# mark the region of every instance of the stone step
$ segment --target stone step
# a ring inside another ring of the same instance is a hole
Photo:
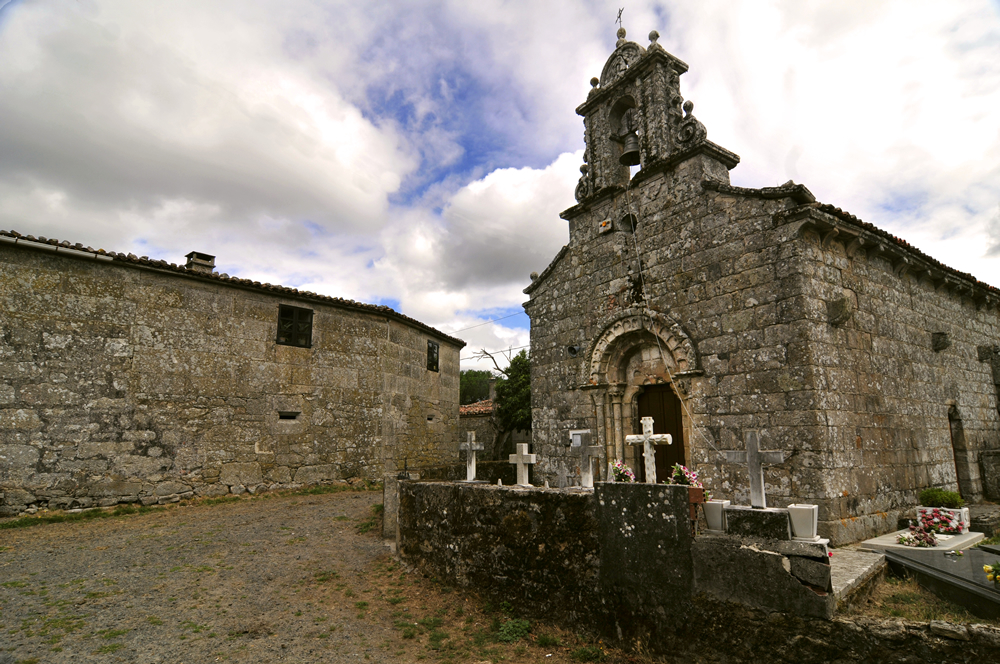
[[[884,554],[860,551],[855,549],[835,549],[830,559],[833,590],[839,610],[863,601],[869,597],[872,591],[884,578],[887,567]]]

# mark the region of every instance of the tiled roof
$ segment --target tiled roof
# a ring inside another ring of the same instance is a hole
[[[421,322],[397,312],[391,308],[383,305],[373,305],[342,298],[338,298],[278,285],[233,277],[226,274],[199,272],[162,260],[155,260],[145,256],[112,252],[54,239],[21,234],[15,231],[0,230],[0,242],[20,244],[36,249],[54,251],[67,257],[86,258],[110,261],[130,266],[167,271],[186,277],[214,281],[241,288],[257,290],[300,300],[305,300],[382,315],[422,330],[462,347],[466,345],[463,340],[450,336]]]
[[[858,226],[872,233],[888,240],[919,258],[923,262],[968,281],[980,287],[996,293],[1000,293],[1000,289],[979,280],[971,274],[959,271],[929,256],[910,244],[906,241],[868,222],[864,221],[850,213],[832,205],[817,202],[809,205],[823,212],[842,220]]]
[[[492,414],[494,406],[492,400],[484,400],[479,402],[460,406],[460,416],[470,416],[487,415]]]
[[[979,287],[995,293],[1000,292],[997,288],[977,279],[973,275],[959,271],[927,255],[904,240],[887,232],[868,222],[864,221],[852,214],[832,205],[818,202],[809,190],[804,186],[790,181],[778,187],[767,187],[758,189],[738,187],[706,179],[702,184],[703,189],[724,193],[768,199],[791,198],[801,206],[783,212],[787,215],[804,208],[813,208],[856,226],[881,237],[919,258],[922,262],[970,282]]]

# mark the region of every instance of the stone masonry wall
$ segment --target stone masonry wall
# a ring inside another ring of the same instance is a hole
[[[814,406],[828,423],[827,434],[803,452],[814,466],[822,468],[826,501],[822,502],[820,520],[836,523],[856,540],[875,530],[894,529],[898,517],[917,503],[920,489],[933,486],[962,491],[966,500],[979,501],[993,486],[981,476],[981,453],[1000,449],[997,397],[991,364],[982,358],[980,349],[995,344],[1000,332],[1000,320],[994,307],[980,307],[966,293],[949,289],[925,272],[897,269],[899,258],[870,250],[847,253],[843,242],[822,243],[820,236],[808,228],[799,242],[805,246],[806,293],[802,306],[807,316],[812,359],[818,389]],[[840,301],[851,316],[837,326],[829,322],[831,306]],[[946,347],[935,349],[934,334],[946,334]]]
[[[6,244],[0,246],[0,386],[0,514],[11,515],[30,507],[68,508],[131,502],[163,502],[191,495],[210,495],[313,483],[352,477],[381,479],[384,467],[404,458],[428,464],[457,462],[458,345],[441,340],[440,373],[426,370],[427,332],[377,314],[222,284],[211,279],[107,261],[71,258]],[[300,348],[275,344],[278,304],[314,309],[312,348]],[[300,413],[295,419],[279,419],[279,412]]]
[[[769,505],[810,502],[820,505],[820,532],[838,545],[894,530],[898,518],[915,504],[919,490],[932,485],[958,489],[948,413],[962,421],[965,484],[991,492],[994,452],[1000,444],[993,366],[996,362],[997,310],[918,274],[906,274],[880,254],[846,256],[843,244],[824,242],[809,226],[788,216],[812,196],[795,184],[763,191],[727,188],[725,167],[699,156],[675,166],[638,174],[630,188],[569,209],[570,243],[527,290],[532,299],[524,305],[531,319],[534,442],[540,480],[579,473],[578,462],[568,447],[570,429],[591,429],[599,445],[614,452],[616,437],[639,432],[635,399],[650,385],[669,384],[682,400],[687,465],[698,469],[714,497],[750,504],[746,467],[726,462],[719,450],[743,450],[746,430],[758,429],[763,449],[786,450],[790,458],[764,472]],[[853,317],[838,325],[831,324],[831,307],[845,297],[854,309]],[[601,229],[622,219],[630,202],[639,222],[634,232],[620,225],[608,232]],[[931,347],[934,332],[947,333],[951,346],[937,352]],[[637,468],[641,463],[626,446],[623,458]],[[705,187],[706,178],[722,184]]]
[[[779,563],[764,571],[761,563],[783,558],[765,550],[724,537],[691,538],[686,531],[687,502],[684,487],[606,484],[592,490],[523,489],[456,483],[400,482],[398,553],[403,560],[446,583],[473,588],[497,602],[508,601],[518,616],[536,617],[574,629],[586,629],[628,648],[669,655],[672,660],[698,662],[746,661],[807,664],[837,661],[872,662],[962,662],[995,661],[1000,655],[1000,629],[991,626],[893,620],[809,617],[823,600],[793,579]],[[719,588],[727,600],[744,590],[742,601],[720,601]],[[769,609],[753,608],[761,602]]]
[[[656,340],[646,329],[622,337],[618,356],[610,355],[608,374],[596,376],[625,390],[621,416],[623,433],[639,432],[633,398],[644,386],[670,383],[685,401],[684,428],[688,464],[701,471],[714,495],[748,503],[746,471],[725,463],[716,449],[743,449],[743,429],[764,429],[767,449],[794,449],[800,440],[820,437],[825,424],[816,410],[799,407],[815,390],[808,359],[805,313],[801,309],[802,278],[798,266],[802,249],[773,215],[795,205],[790,197],[776,200],[720,195],[702,190],[701,181],[708,176],[729,180],[723,165],[699,157],[633,184],[630,196],[639,220],[634,234],[622,231],[600,234],[599,222],[624,215],[628,197],[621,193],[586,208],[569,210],[570,242],[567,251],[529,290],[532,300],[524,305],[532,321],[532,381],[534,437],[542,478],[574,470],[567,446],[569,429],[592,429],[603,447],[612,442],[614,426],[605,387],[595,386],[591,368],[600,361],[596,340],[620,320],[637,317],[647,329],[647,311],[679,330],[693,349],[687,373],[676,363],[666,342],[660,344],[670,366],[669,373],[661,366]],[[767,472],[768,494],[777,502],[819,494],[823,486],[816,472],[793,464]],[[639,284],[636,249],[642,253],[644,284]],[[575,358],[566,351],[572,344],[580,348]]]

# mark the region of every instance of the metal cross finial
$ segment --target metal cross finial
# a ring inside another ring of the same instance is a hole
[[[622,15],[624,8],[619,8],[616,23],[619,24],[619,27],[623,27],[622,24]]]

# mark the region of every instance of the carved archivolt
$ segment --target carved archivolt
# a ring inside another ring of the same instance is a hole
[[[642,342],[643,331],[658,338],[664,353],[669,355],[663,359],[674,366],[669,367],[672,373],[683,373],[697,371],[697,354],[693,343],[678,323],[674,322],[663,314],[649,309],[631,308],[623,311],[622,315],[610,324],[596,340],[591,353],[589,383],[596,385],[616,381],[609,379],[609,371],[617,371],[618,360],[629,350]]]

